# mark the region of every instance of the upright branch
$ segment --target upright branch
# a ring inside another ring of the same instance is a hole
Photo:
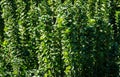
[[[116,42],[117,34],[117,28],[115,15],[116,9],[116,4],[115,0],[111,0],[110,5],[110,14],[109,12],[110,24],[112,25],[114,33],[114,39]]]
[[[1,22],[0,27],[0,48],[1,46],[2,41],[3,43],[4,35],[4,21],[2,17],[2,9],[0,5],[0,24]]]
[[[118,51],[118,40],[117,39],[118,35],[118,31],[116,21],[116,15],[117,7],[117,3],[116,2],[118,1],[114,0],[111,0],[110,5],[109,19],[111,21],[109,21],[112,26],[114,34],[113,37],[113,43],[114,41],[111,52],[109,54],[109,59],[111,60],[109,64],[109,67],[110,71],[109,72],[112,76],[113,77],[117,77],[119,74],[119,68],[118,70],[119,66],[116,62],[118,55],[117,57]]]

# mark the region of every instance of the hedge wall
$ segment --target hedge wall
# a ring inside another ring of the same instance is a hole
[[[120,14],[118,6],[120,2],[116,0],[0,0],[0,38],[0,77],[119,77],[119,73],[120,55],[119,51],[120,47],[119,45],[120,43],[119,39],[120,37]]]

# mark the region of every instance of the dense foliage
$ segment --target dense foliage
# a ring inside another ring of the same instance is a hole
[[[120,4],[119,0],[0,0],[0,57],[0,77],[58,77],[112,77],[119,77],[119,73],[120,55],[119,51],[120,45],[120,19],[119,4]]]

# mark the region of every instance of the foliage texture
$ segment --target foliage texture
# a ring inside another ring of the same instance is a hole
[[[120,3],[119,0],[0,0],[0,77],[119,77],[120,51],[119,53],[120,45],[120,40],[119,42],[120,36],[120,6],[119,8]]]

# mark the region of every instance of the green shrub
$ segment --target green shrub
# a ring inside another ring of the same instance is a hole
[[[0,0],[0,23],[1,21],[0,30],[0,76],[5,77],[38,77],[36,76],[43,77],[99,77],[119,77],[119,38],[120,29],[119,31],[120,19],[119,10],[115,9],[120,3],[112,0],[39,0]]]

